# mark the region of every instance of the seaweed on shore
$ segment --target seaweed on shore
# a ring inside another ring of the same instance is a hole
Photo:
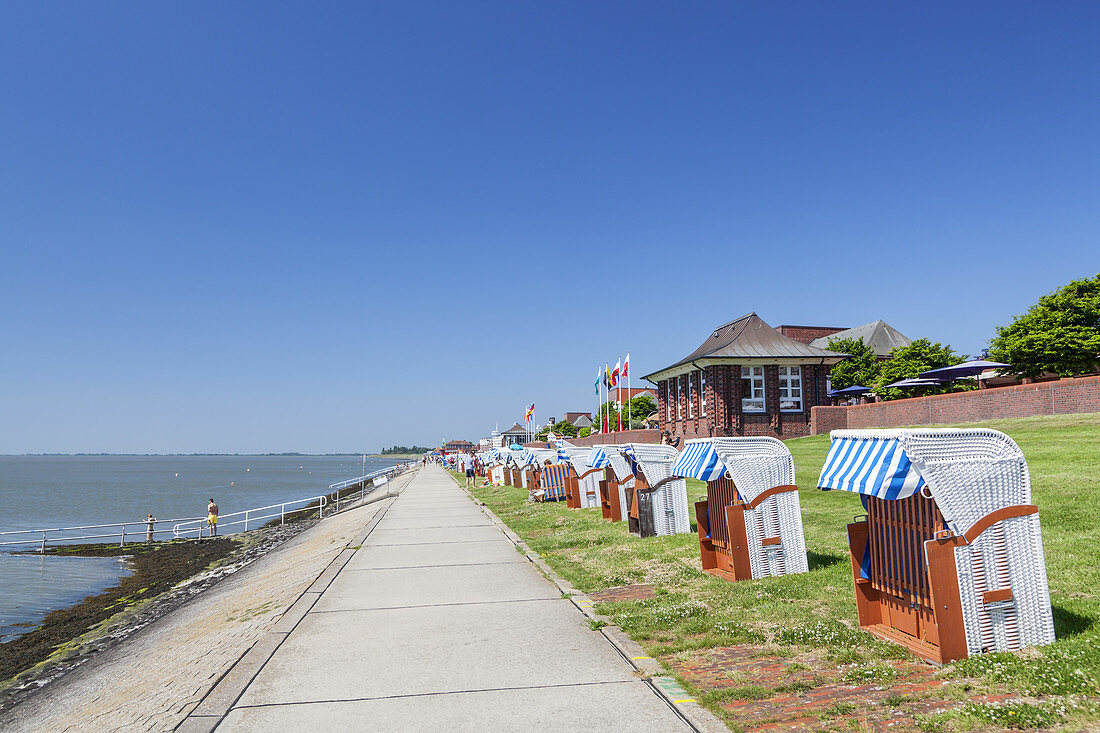
[[[50,612],[36,629],[10,641],[0,644],[0,682],[4,682],[46,660],[60,647],[80,637],[102,622],[129,605],[153,598],[205,569],[234,550],[236,542],[229,538],[212,538],[201,540],[184,540],[156,543],[137,543],[125,545],[72,545],[49,548],[46,554],[76,556],[129,556],[133,569],[132,574],[122,579],[118,585],[96,595],[89,596],[75,606]]]

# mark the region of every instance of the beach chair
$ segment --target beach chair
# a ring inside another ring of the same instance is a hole
[[[689,440],[672,469],[674,475],[699,479],[707,483],[707,500],[695,504],[701,558],[704,571],[734,581],[808,572],[808,565],[801,513],[791,453],[781,441],[770,437],[732,437]]]
[[[670,446],[651,444],[631,443],[629,444],[601,446],[601,453],[614,472],[619,491],[619,507],[622,518],[628,523],[628,531],[641,537],[660,536],[690,532],[690,522],[686,496],[686,483],[683,478],[672,475],[671,470],[679,453]],[[590,457],[589,464],[595,461]],[[602,460],[597,456],[595,462]]]
[[[599,481],[604,469],[588,467],[587,461],[592,449],[585,447],[578,447],[570,446],[564,450],[573,469],[568,485],[567,505],[571,508],[594,508],[600,506],[600,492]]]
[[[871,633],[901,644],[925,660],[941,664],[989,651],[1008,651],[1052,642],[1055,637],[1038,511],[1031,501],[1030,477],[1026,461],[1017,444],[1001,432],[988,429],[932,429],[832,431],[830,449],[819,480],[819,488],[859,493],[866,514],[847,526],[860,627]]]
[[[626,488],[633,485],[634,476],[628,464],[614,446],[594,446],[590,452],[585,465],[591,469],[604,470],[603,478],[598,481],[601,500],[601,509],[603,518],[617,522],[627,520],[628,512],[624,509],[629,506],[626,497]]]

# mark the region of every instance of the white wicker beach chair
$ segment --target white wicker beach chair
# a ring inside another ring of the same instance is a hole
[[[671,468],[678,453],[673,447],[651,444],[629,444],[600,446],[615,474],[620,486],[620,504],[623,520],[627,522],[631,531],[642,536],[678,534],[691,531],[686,498],[686,482],[671,474]],[[631,464],[637,465],[637,473]]]
[[[598,445],[593,447],[586,462],[587,467],[606,469],[610,468],[614,477],[614,482],[608,481],[608,491],[615,495],[610,497],[612,506],[604,507],[605,517],[617,521],[628,521],[628,510],[627,491],[633,487],[635,479],[629,464],[619,451],[619,446],[611,445]],[[617,505],[619,513],[618,517],[613,516]]]
[[[770,437],[731,437],[689,440],[672,470],[674,474],[707,481],[709,499],[696,505],[703,569],[731,580],[770,577],[808,571],[803,525],[791,453],[781,441]]]
[[[570,463],[577,476],[577,480],[580,508],[600,508],[599,482],[602,472],[598,469],[587,465],[588,458],[593,449],[586,447],[568,446],[565,451],[569,457]]]
[[[861,626],[876,634],[899,642],[931,661],[943,663],[986,651],[1006,651],[1053,642],[1054,632],[1038,511],[1031,503],[1030,479],[1026,461],[1017,444],[1001,432],[987,429],[932,429],[835,431],[818,486],[860,493],[868,519],[848,525]]]

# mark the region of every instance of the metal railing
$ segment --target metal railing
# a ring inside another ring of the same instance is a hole
[[[156,540],[169,535],[172,539],[203,536],[203,531],[209,529],[207,516],[166,519],[142,520],[91,525],[0,531],[0,547],[38,545],[39,551],[44,551],[48,544],[64,544],[97,540],[118,540],[121,547],[127,541]],[[328,506],[332,513],[364,499],[375,486],[375,479],[403,472],[408,467],[395,465],[363,476],[335,483],[329,486],[330,494],[294,500],[219,516],[218,529],[241,526],[243,532],[277,516],[284,525],[287,516],[315,508],[322,519]],[[361,483],[360,491],[341,496],[340,492]]]
[[[255,528],[257,522],[261,522],[279,517],[281,524],[285,524],[286,515],[317,508],[319,518],[323,518],[328,499],[326,495],[316,496],[218,516],[217,528],[225,528],[243,525],[242,531],[248,531],[250,521]],[[195,537],[201,537],[204,529],[209,530],[208,518],[204,517],[180,522],[174,525],[172,530],[175,537],[189,537],[193,532]],[[288,511],[287,507],[303,503],[305,505]],[[279,511],[269,511],[277,508]]]
[[[339,491],[357,484],[372,480],[381,476],[389,476],[390,474],[397,473],[406,467],[396,465],[383,469],[355,478],[349,479],[329,485],[330,492]]]
[[[48,542],[63,543],[102,539],[107,540],[119,539],[120,546],[125,544],[127,537],[132,537],[134,542],[143,535],[148,539],[156,539],[157,535],[172,534],[174,529],[156,526],[190,520],[189,518],[150,521],[143,519],[138,521],[51,528],[40,528],[0,532],[0,546],[39,545],[39,550],[44,550]],[[90,530],[101,530],[93,534],[72,534],[75,532],[82,533]]]

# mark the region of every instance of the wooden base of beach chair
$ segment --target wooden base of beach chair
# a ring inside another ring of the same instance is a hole
[[[601,501],[601,509],[603,518],[615,522],[622,521],[622,509],[620,505],[619,490],[618,482],[604,479],[599,482],[599,486]]]
[[[968,657],[954,548],[960,538],[930,539],[943,525],[942,518],[928,500],[915,496],[908,499],[893,501],[888,508],[893,516],[888,520],[877,515],[875,499],[868,504],[873,518],[848,525],[850,555],[860,627],[877,637],[899,644],[923,660],[938,666]],[[898,556],[888,567],[897,569],[898,578],[883,577],[876,562],[868,573],[864,568],[865,554],[869,563],[873,561],[883,537],[888,539],[890,551]],[[907,525],[912,537],[892,533],[895,522],[898,526]],[[906,578],[909,587],[903,588],[899,578]],[[925,518],[924,527],[912,520]],[[922,501],[929,504],[918,507]]]

